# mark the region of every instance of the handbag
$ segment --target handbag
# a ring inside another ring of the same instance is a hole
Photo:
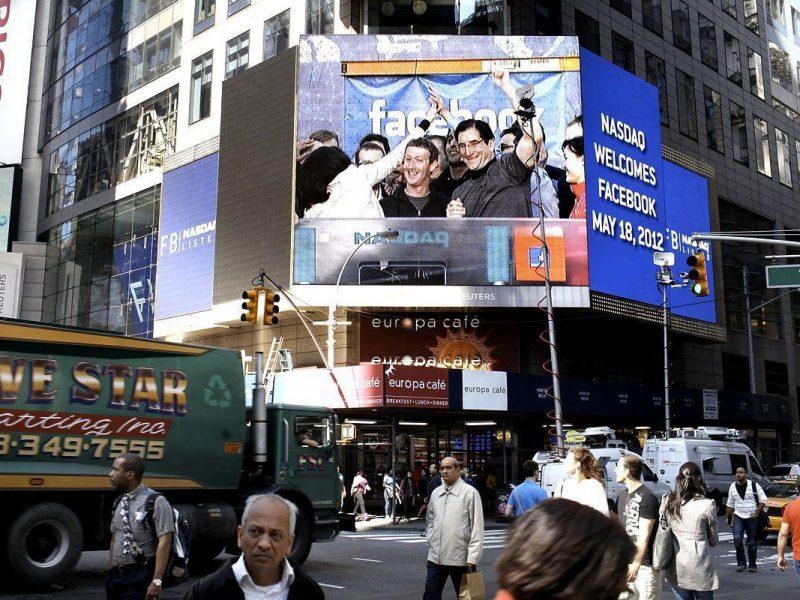
[[[757,518],[757,531],[762,532],[770,527],[770,521],[765,508],[761,510]],[[754,498],[757,506],[759,504],[758,500],[758,496],[755,481],[751,481]]]
[[[484,583],[481,573],[476,570],[475,567],[471,567],[468,571],[462,575],[458,596],[458,600],[486,600],[486,595]]]
[[[652,553],[652,565],[655,570],[664,570],[668,568],[675,558],[674,541],[674,536],[667,517],[666,506],[669,495],[663,495],[661,505],[659,511],[659,519],[656,527],[655,536]]]

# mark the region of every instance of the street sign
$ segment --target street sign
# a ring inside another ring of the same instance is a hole
[[[766,272],[767,288],[783,288],[800,287],[800,264],[790,265],[766,266]]]

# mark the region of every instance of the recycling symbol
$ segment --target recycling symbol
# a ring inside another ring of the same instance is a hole
[[[232,403],[231,394],[223,378],[219,375],[213,375],[210,379],[204,391],[204,402],[211,407],[228,408]]]

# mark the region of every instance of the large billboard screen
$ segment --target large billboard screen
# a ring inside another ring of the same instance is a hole
[[[216,233],[217,186],[219,156],[217,152],[165,173],[163,177],[159,237],[155,315],[156,319],[164,319],[210,309],[212,305],[213,274]]]
[[[709,230],[709,184],[703,177],[662,160],[657,90],[652,85],[583,50],[573,37],[370,36],[304,36],[299,45],[296,188],[292,283],[300,299],[309,304],[336,303],[343,306],[422,307],[531,307],[543,303],[545,272],[544,239],[549,250],[548,268],[554,307],[588,307],[592,291],[655,305],[662,303],[655,281],[654,251],[673,251],[681,262],[690,251],[689,233]],[[712,281],[710,302],[672,301],[676,314],[716,322]],[[431,117],[425,142],[419,127]],[[396,233],[391,239],[376,234],[389,230]]]
[[[588,278],[585,211],[571,210],[576,199],[564,177],[562,143],[571,120],[582,113],[577,38],[450,36],[310,36],[301,38],[298,80],[298,166],[293,281],[305,302],[322,301],[340,279],[339,303],[394,306],[532,306],[541,300],[544,277],[542,237],[551,249],[550,276],[556,288],[553,296],[556,306],[588,306]],[[431,105],[431,96],[441,99],[441,108],[426,133],[436,149],[432,153],[417,128]],[[524,91],[535,106],[520,132],[503,133],[519,121],[514,109]],[[396,240],[370,236],[388,228],[399,232]],[[453,130],[470,119],[482,122],[454,136]],[[324,147],[331,143],[329,131],[337,134],[339,150]],[[448,204],[457,198],[464,210],[450,212]],[[539,211],[547,217],[544,232],[539,226]],[[349,254],[363,242],[363,247],[348,261]],[[384,137],[390,151],[382,147],[380,136]],[[372,143],[359,152],[365,138]]]
[[[654,305],[662,304],[662,292],[655,284],[654,252],[671,252],[675,254],[674,276],[688,269],[685,263],[686,256],[697,248],[687,241],[692,232],[710,232],[708,182],[704,177],[662,159],[662,151],[657,89],[643,80],[583,49],[581,56],[583,79],[584,132],[586,140],[586,201],[587,205],[590,285],[592,290]],[[701,243],[709,264],[708,270],[710,294],[705,300],[695,300],[687,290],[676,289],[670,294],[673,313],[716,323],[712,260],[709,244]]]

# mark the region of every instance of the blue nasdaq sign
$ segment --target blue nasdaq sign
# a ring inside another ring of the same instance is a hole
[[[215,243],[218,152],[166,173],[163,177],[158,253],[155,319],[163,319],[210,309],[212,305],[213,272]]]
[[[662,160],[658,94],[655,87],[597,56],[581,49],[585,176],[590,288],[594,291],[660,306],[663,299],[655,281],[656,269],[652,259],[655,252],[676,252],[675,276],[684,269],[686,255],[695,250],[688,242],[689,233],[709,230],[708,185],[703,177]],[[670,304],[676,314],[716,323],[713,286],[711,295],[702,299],[694,298],[686,288],[676,288],[670,295]],[[710,280],[712,267],[708,253]]]

